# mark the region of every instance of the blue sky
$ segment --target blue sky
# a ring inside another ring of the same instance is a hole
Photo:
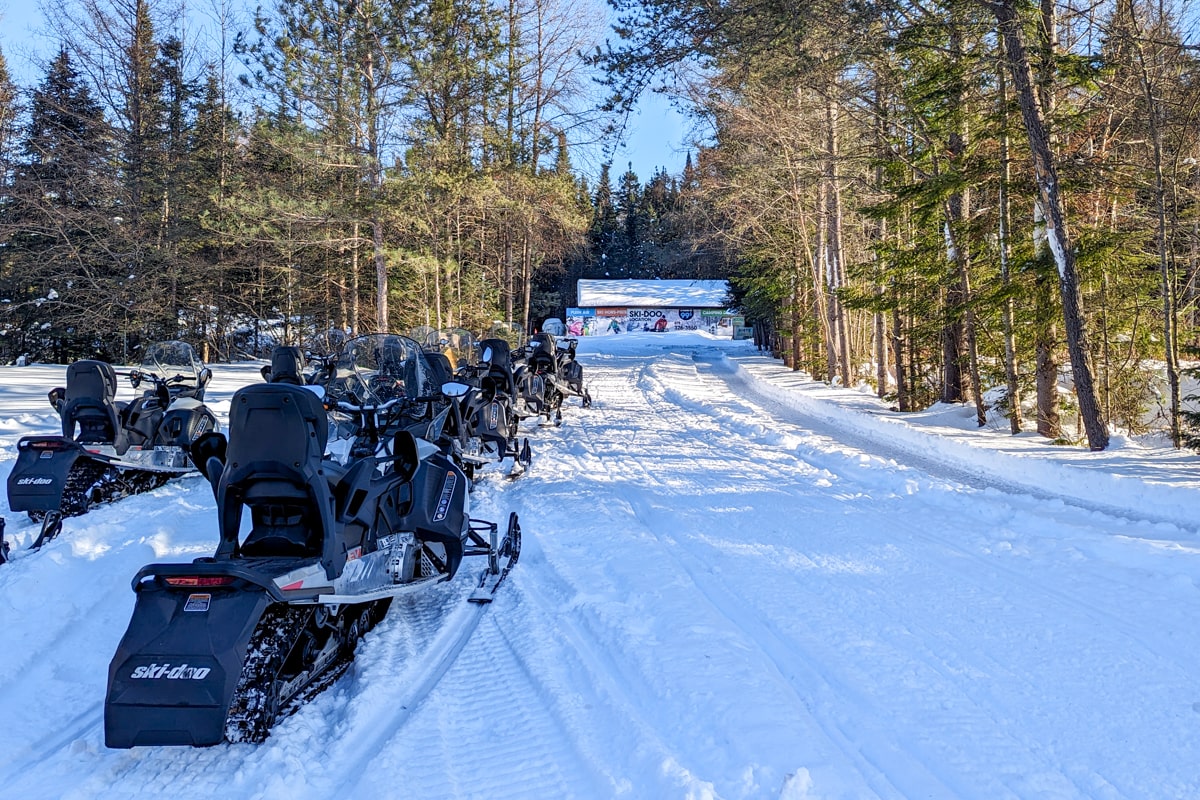
[[[643,184],[661,167],[673,175],[681,172],[686,159],[686,152],[683,148],[686,121],[661,95],[646,94],[628,125],[624,144],[612,153],[612,173],[614,177],[621,175],[630,163]],[[29,63],[29,55],[42,49],[45,43],[37,31],[42,25],[42,13],[36,0],[0,0],[0,45],[14,79],[21,85],[30,86],[42,77]]]

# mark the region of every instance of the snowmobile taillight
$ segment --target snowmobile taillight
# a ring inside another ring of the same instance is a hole
[[[231,585],[235,579],[231,576],[174,576],[164,578],[165,582],[171,586],[182,587],[203,587],[226,586]]]
[[[70,441],[57,438],[49,438],[22,443],[23,445],[35,450],[43,450],[57,451],[70,449],[73,445]]]

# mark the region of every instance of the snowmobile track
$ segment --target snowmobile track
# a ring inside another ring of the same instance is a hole
[[[878,437],[868,439],[858,433],[785,404],[763,393],[756,384],[756,380],[737,364],[722,356],[708,357],[698,356],[697,360],[709,366],[713,374],[725,383],[731,393],[752,401],[779,419],[791,421],[818,435],[827,436],[847,445],[914,468],[933,476],[944,478],[978,489],[993,489],[1011,495],[1027,495],[1037,500],[1059,502],[1071,508],[1137,523],[1164,524],[1179,528],[1190,541],[1200,530],[1181,525],[1178,520],[1157,515],[1150,509],[1140,508],[1136,512],[1126,508],[1085,501],[1067,494],[1057,493],[1043,485],[1020,482],[982,473],[969,467],[932,459],[905,447],[903,443]]]

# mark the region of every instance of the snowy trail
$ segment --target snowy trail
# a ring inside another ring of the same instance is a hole
[[[243,798],[694,798],[1183,798],[1200,796],[1200,699],[1194,655],[1200,646],[1200,544],[1186,529],[1130,507],[1040,497],[1009,482],[965,473],[952,460],[872,441],[869,428],[843,430],[771,395],[713,346],[656,347],[581,356],[597,404],[592,410],[566,409],[563,426],[529,430],[535,461],[517,482],[487,470],[473,496],[473,516],[499,520],[516,510],[525,533],[521,561],[489,608],[463,602],[481,565],[468,561],[456,581],[396,602],[343,678],[287,719],[262,746],[105,750],[100,721],[107,666],[134,604],[128,580],[144,562],[188,559],[211,549],[217,526],[207,485],[186,481],[88,513],[42,552],[0,569],[0,718],[0,798],[204,796]],[[0,410],[42,426],[33,392],[0,395]],[[254,373],[241,366],[218,372],[218,405]],[[0,426],[0,461],[24,428]],[[19,539],[32,526],[8,516]]]

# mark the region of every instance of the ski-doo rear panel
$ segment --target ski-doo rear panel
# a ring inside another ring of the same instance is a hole
[[[137,600],[130,624],[111,662],[105,709],[105,739],[107,747],[124,748],[145,745],[212,745],[223,741],[226,717],[242,671],[248,642],[271,598],[265,588],[237,577],[212,575],[149,577],[137,584]],[[168,581],[187,583],[192,577],[194,586],[172,586]]]
[[[59,436],[30,436],[19,439],[17,458],[7,482],[7,489],[10,509],[14,511],[41,512],[60,511],[70,471],[80,457],[89,458],[87,451],[79,444]]]

